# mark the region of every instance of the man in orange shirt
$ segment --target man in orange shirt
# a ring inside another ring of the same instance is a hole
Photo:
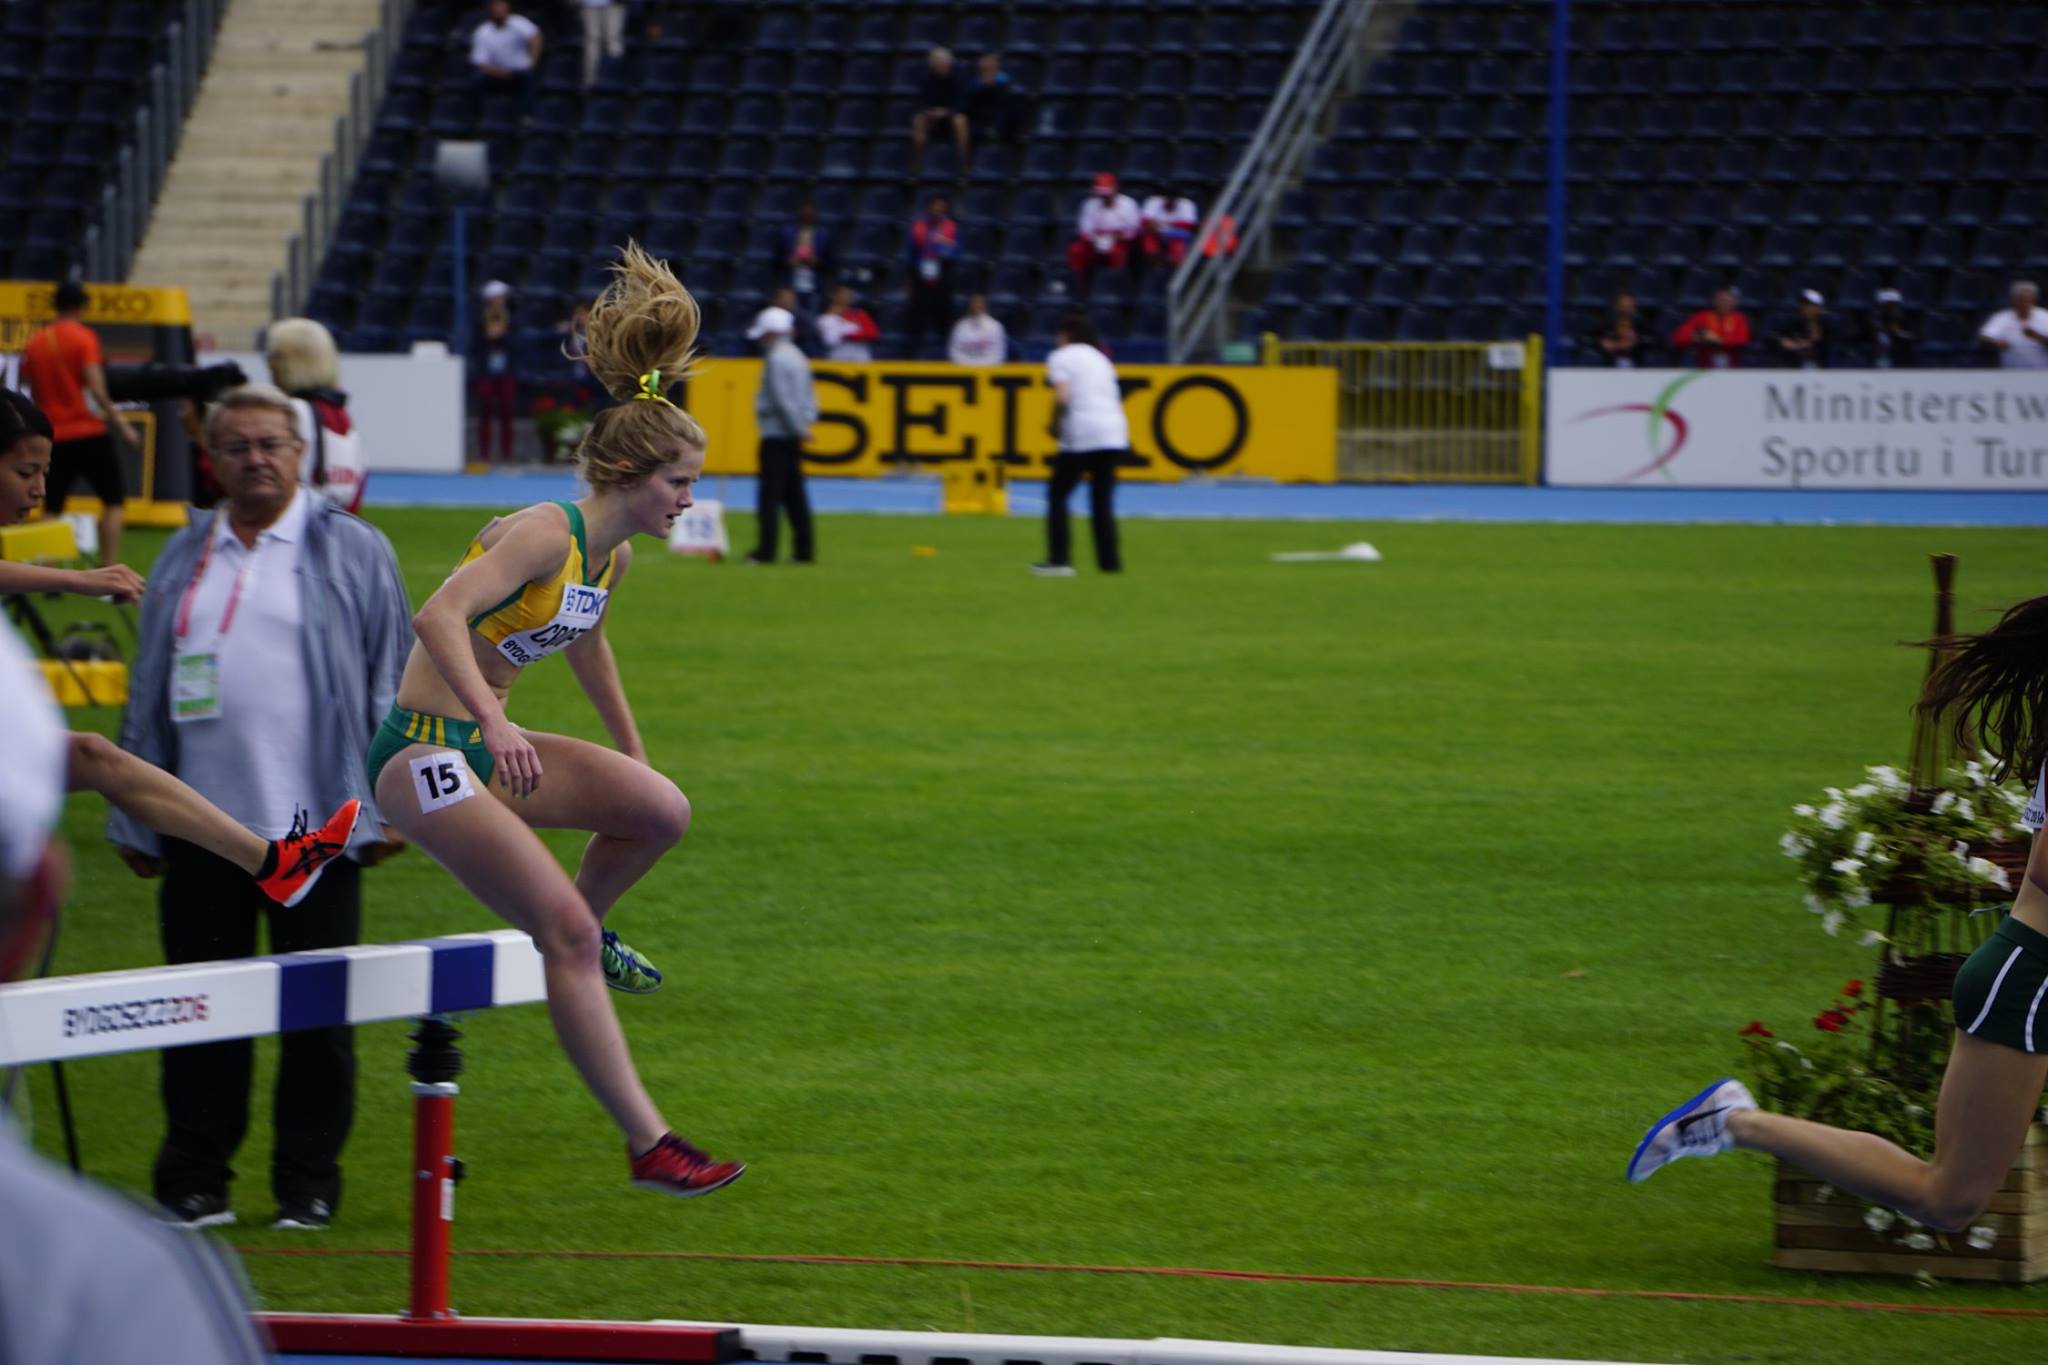
[[[50,515],[62,515],[72,484],[82,477],[102,504],[99,551],[102,565],[117,563],[126,491],[119,458],[107,423],[111,419],[130,448],[140,446],[138,434],[117,411],[107,389],[99,339],[81,320],[89,299],[86,290],[69,279],[55,286],[56,320],[30,338],[23,354],[21,372],[35,401],[50,419],[54,434],[44,505]],[[88,395],[99,412],[87,404]]]

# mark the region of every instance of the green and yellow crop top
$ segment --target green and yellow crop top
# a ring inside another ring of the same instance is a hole
[[[546,582],[529,582],[495,606],[470,620],[471,628],[486,639],[509,662],[521,668],[564,649],[599,624],[607,604],[616,559],[610,556],[594,576],[588,572],[585,527],[581,510],[572,502],[558,502],[568,515],[572,544],[561,568]],[[482,532],[470,543],[457,568],[483,555]]]

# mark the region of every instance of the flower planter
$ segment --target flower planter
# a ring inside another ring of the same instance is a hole
[[[1774,1194],[1774,1265],[1783,1269],[2028,1283],[2048,1279],[2048,1124],[2033,1125],[2017,1162],[1977,1225],[1987,1225],[1998,1234],[1993,1245],[1981,1250],[1970,1247],[1967,1233],[1929,1233],[1936,1245],[1927,1249],[1910,1249],[1899,1240],[1909,1227],[1902,1222],[1881,1233],[1865,1225],[1863,1203],[1787,1164],[1779,1163]]]

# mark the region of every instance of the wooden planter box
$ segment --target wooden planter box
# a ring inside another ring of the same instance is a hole
[[[1786,1269],[1962,1279],[2025,1283],[2048,1279],[2048,1124],[2034,1124],[2013,1170],[1977,1223],[1993,1226],[1999,1237],[1992,1247],[1979,1252],[1968,1245],[1967,1233],[1935,1234],[1935,1249],[1912,1251],[1893,1240],[1904,1228],[1903,1223],[1881,1234],[1863,1224],[1864,1205],[1838,1188],[1822,1203],[1820,1180],[1780,1162],[1774,1191],[1774,1266]]]

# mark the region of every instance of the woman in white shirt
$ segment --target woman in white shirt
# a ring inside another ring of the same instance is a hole
[[[1104,572],[1120,572],[1121,565],[1114,511],[1116,467],[1129,453],[1128,427],[1114,365],[1099,348],[1097,330],[1086,315],[1077,311],[1064,315],[1056,333],[1057,346],[1047,360],[1047,378],[1056,396],[1053,431],[1059,443],[1050,478],[1047,516],[1048,560],[1032,566],[1032,573],[1050,577],[1072,576],[1068,500],[1084,474],[1091,482],[1091,522],[1098,567]]]

